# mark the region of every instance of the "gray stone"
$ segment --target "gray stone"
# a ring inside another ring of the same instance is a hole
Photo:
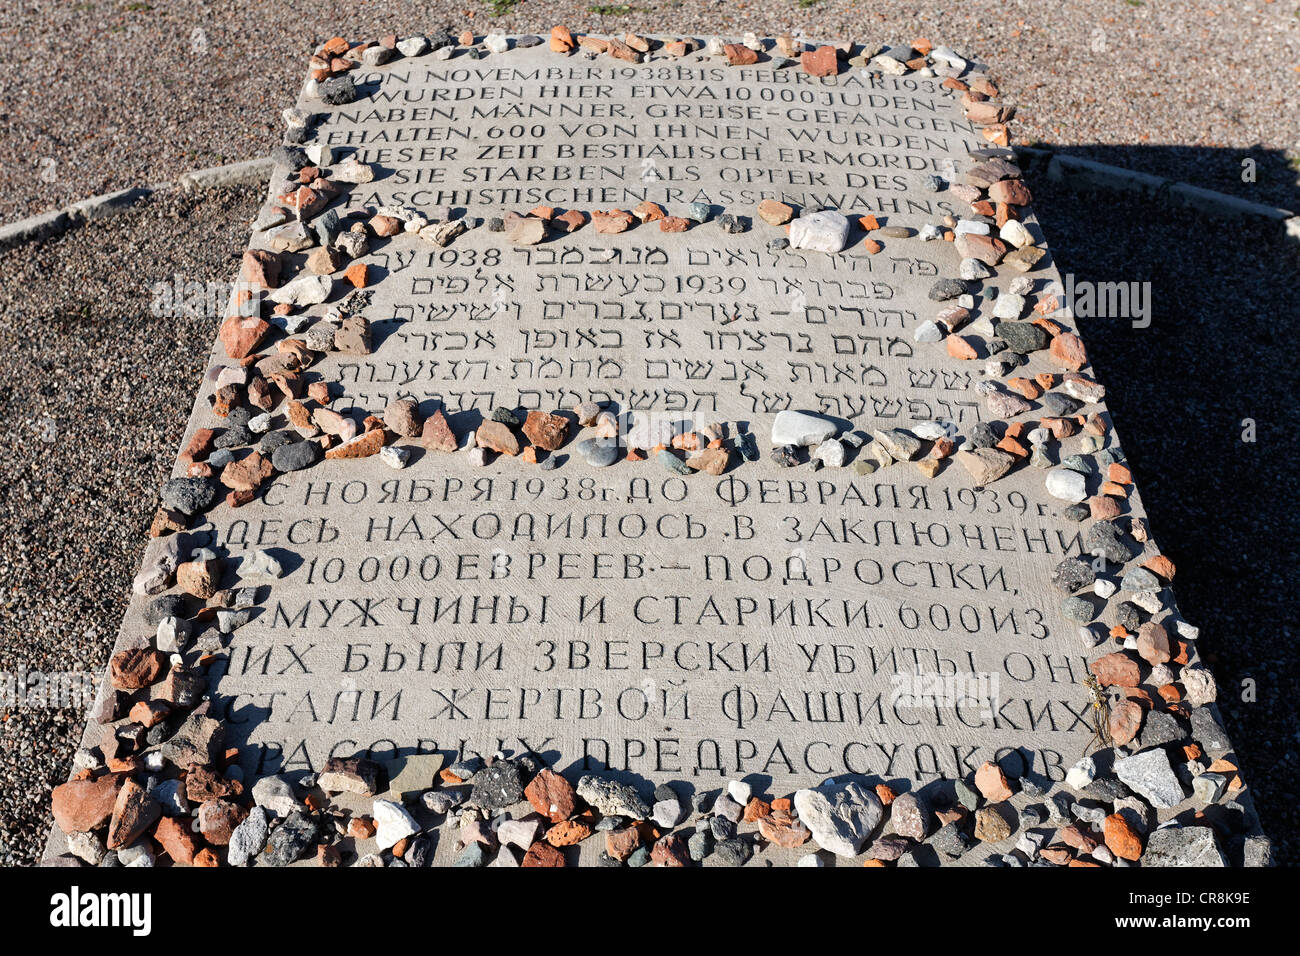
[[[617,462],[619,445],[617,439],[591,438],[579,442],[576,447],[579,453],[588,464],[594,467],[607,467]]]
[[[815,790],[798,790],[794,796],[794,804],[799,818],[812,833],[814,841],[822,848],[840,856],[853,856],[857,854],[880,822],[883,815],[883,808],[876,794],[854,781],[843,785],[827,784]]]
[[[1203,826],[1185,826],[1173,825],[1158,829],[1150,834],[1141,861],[1142,867],[1227,867],[1227,860],[1218,844],[1213,830]]]
[[[261,805],[252,807],[247,816],[232,832],[228,848],[228,861],[231,866],[245,866],[251,860],[256,858],[266,846],[269,830],[266,810]]]
[[[1163,749],[1157,748],[1115,760],[1114,772],[1124,784],[1159,808],[1171,808],[1184,800],[1184,792],[1170,763],[1168,755]]]
[[[651,814],[651,808],[633,787],[608,778],[585,774],[579,781],[576,789],[578,795],[601,814],[625,816],[635,819],[648,819]]]
[[[286,818],[294,812],[305,812],[306,808],[294,791],[293,784],[285,777],[273,775],[259,778],[253,785],[251,793],[254,804],[277,817]]]
[[[475,773],[471,781],[473,788],[468,801],[471,805],[490,810],[499,810],[508,808],[521,801],[524,796],[524,787],[518,764],[513,761],[501,759]]]
[[[276,866],[286,866],[297,860],[317,838],[318,831],[315,823],[302,813],[293,813],[270,833],[265,852],[255,857],[257,865]]]

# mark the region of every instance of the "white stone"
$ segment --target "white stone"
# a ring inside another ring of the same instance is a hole
[[[727,786],[727,793],[730,798],[742,808],[747,805],[752,796],[752,787],[749,783],[742,780],[730,780]]]
[[[328,167],[334,162],[334,149],[325,143],[312,143],[305,148],[305,152],[314,165],[318,167]]]
[[[1084,789],[1093,782],[1096,776],[1097,768],[1093,757],[1084,757],[1077,762],[1067,771],[1065,781],[1068,786],[1076,790]]]
[[[278,579],[283,573],[283,568],[279,561],[268,550],[257,550],[241,563],[238,571],[242,580],[254,580],[258,579],[269,580]]]
[[[370,164],[360,162],[353,157],[349,157],[336,165],[331,169],[329,178],[335,181],[350,184],[359,184],[371,182],[374,178],[374,171]]]
[[[1086,480],[1084,475],[1067,468],[1057,467],[1048,471],[1045,480],[1046,490],[1055,498],[1074,503],[1082,502],[1086,497]]]
[[[493,32],[484,37],[483,45],[492,53],[497,54],[506,52],[509,47],[509,42],[506,36],[502,33]]]
[[[156,648],[168,654],[182,652],[188,642],[191,632],[191,627],[189,622],[173,616],[169,616],[162,619],[159,623],[156,634]]]
[[[789,236],[790,247],[833,254],[842,251],[847,242],[850,229],[848,219],[840,213],[833,210],[823,210],[801,216],[791,222]]]
[[[123,866],[137,868],[155,866],[156,858],[146,838],[128,847],[120,848],[117,852],[119,861]]]
[[[1186,700],[1192,707],[1198,707],[1213,702],[1217,699],[1217,688],[1215,680],[1210,671],[1197,665],[1183,668],[1180,676],[1184,687]]]
[[[1004,292],[998,296],[995,301],[993,313],[998,319],[1013,320],[1018,319],[1024,311],[1025,305],[1025,300],[1022,296],[1009,292]]]
[[[915,436],[924,440],[934,441],[947,435],[949,430],[942,424],[936,421],[918,421],[910,423],[909,429]]]
[[[404,446],[384,446],[379,453],[380,459],[387,465],[395,470],[399,470],[406,467],[410,459],[411,449]]]
[[[999,231],[999,237],[1004,241],[1018,248],[1033,244],[1033,238],[1021,221],[1012,219],[1007,221]]]
[[[977,259],[968,257],[961,260],[959,267],[959,277],[968,281],[977,281],[994,275],[994,271],[984,263]]]
[[[324,275],[301,274],[283,286],[268,293],[268,297],[273,303],[299,306],[317,304],[326,301],[332,289],[332,278]]]
[[[537,818],[512,820],[503,821],[496,830],[498,840],[504,846],[516,846],[526,851],[536,839],[541,822]]]
[[[792,445],[801,447],[817,444],[835,435],[839,429],[835,423],[823,417],[808,413],[787,409],[778,413],[773,422],[771,435],[772,443],[777,446]]]
[[[423,36],[417,35],[399,40],[396,45],[397,50],[404,56],[411,57],[422,55],[428,51],[430,45],[428,40]]]
[[[402,839],[419,832],[419,826],[402,805],[387,800],[375,800],[372,805],[372,818],[376,827],[375,839],[379,850],[389,849]]]
[[[822,461],[825,466],[833,468],[843,467],[846,460],[846,452],[842,443],[833,437],[822,442],[812,454],[813,458]]]
[[[943,63],[955,70],[961,71],[965,69],[968,62],[949,48],[941,45],[932,49],[929,55],[932,61]]]
[[[903,75],[907,73],[908,67],[903,63],[890,57],[881,55],[874,57],[869,61],[869,65],[876,68],[885,73],[892,75]]]

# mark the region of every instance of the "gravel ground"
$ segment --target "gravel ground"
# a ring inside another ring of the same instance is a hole
[[[265,155],[277,142],[279,109],[295,100],[310,49],[336,32],[354,39],[451,27],[520,32],[545,30],[558,21],[593,32],[777,33],[800,30],[810,37],[848,36],[872,45],[925,36],[990,63],[1009,100],[1020,105],[1017,132],[1023,141],[1064,146],[1085,155],[1277,205],[1295,204],[1296,169],[1290,164],[1300,153],[1295,104],[1300,83],[1300,18],[1296,0],[963,0],[917,0],[889,7],[852,0],[641,0],[628,4],[530,0],[332,3],[309,0],[241,3],[30,0],[7,8],[0,34],[0,156],[0,222],[8,222],[102,192],[171,179],[190,169]],[[1243,181],[1242,159],[1257,163],[1255,181]],[[1116,154],[1114,146],[1146,147]]]
[[[1176,588],[1185,617],[1202,628],[1202,650],[1216,670],[1227,727],[1241,750],[1242,765],[1279,862],[1300,863],[1300,719],[1292,690],[1300,681],[1288,591],[1300,574],[1300,515],[1293,503],[1300,495],[1288,425],[1297,383],[1281,316],[1300,314],[1300,293],[1294,283],[1294,244],[1275,232],[1237,225],[1217,256],[1204,256],[1204,236],[1224,233],[1224,223],[1106,193],[1075,194],[1029,173],[1028,180],[1061,271],[1089,281],[1152,281],[1154,314],[1148,330],[1110,319],[1080,323],[1163,551],[1178,563]],[[165,194],[121,216],[0,257],[0,419],[7,423],[8,448],[0,460],[0,541],[0,670],[102,671],[142,552],[155,491],[172,462],[214,334],[217,320],[163,320],[150,315],[147,286],[159,274],[220,281],[230,276],[262,191],[251,187],[192,199]],[[0,710],[0,865],[36,861],[48,826],[48,789],[65,778],[82,719],[79,710]],[[1094,225],[1107,206],[1123,201],[1123,213],[1100,243]],[[149,275],[104,266],[137,254],[149,249]],[[1241,442],[1243,418],[1257,420],[1258,441]],[[1238,689],[1247,678],[1257,682],[1257,700],[1247,704]]]
[[[179,274],[190,280],[230,280],[263,193],[259,186],[204,194],[198,199],[174,195],[156,197],[129,214],[95,223],[57,239],[0,255],[0,417],[5,424],[6,450],[0,460],[0,672],[37,671],[102,673],[125,610],[160,483],[167,478],[215,336],[216,318],[170,319],[151,315],[149,287],[157,278]],[[81,710],[0,709],[0,866],[37,860],[49,827],[49,789],[66,779],[84,719]],[[148,250],[148,269],[141,269],[141,250]]]

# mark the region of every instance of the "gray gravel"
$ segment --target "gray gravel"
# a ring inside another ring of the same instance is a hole
[[[803,8],[792,0],[727,3],[716,0],[660,0],[627,4],[625,15],[596,15],[590,2],[522,0],[494,19],[491,3],[375,1],[363,4],[154,2],[91,1],[11,4],[0,28],[0,189],[0,222],[8,222],[102,192],[171,179],[190,169],[265,155],[277,144],[279,110],[296,98],[312,48],[335,32],[353,39],[437,29],[541,31],[560,21],[577,30],[776,34],[799,29],[812,38],[846,36],[871,45],[924,36],[990,63],[1009,100],[1021,106],[1016,133],[1024,141],[1067,146],[1081,154],[1273,204],[1294,203],[1297,177],[1287,160],[1300,154],[1295,108],[1300,57],[1300,22],[1293,2],[1197,0],[1059,0],[1050,4],[1025,0],[913,0],[885,16],[851,0],[819,0]],[[1241,160],[1257,161],[1256,181],[1243,182]]]
[[[161,482],[167,477],[215,337],[217,318],[157,318],[151,314],[149,285],[176,272],[188,279],[229,281],[248,238],[248,222],[261,202],[261,187],[238,190],[157,197],[121,217],[91,224],[60,238],[0,255],[0,417],[4,424],[5,447],[0,468],[0,672],[102,672],[125,610]],[[84,717],[77,709],[0,709],[0,865],[30,863],[37,859],[49,827],[49,789],[66,778]]]

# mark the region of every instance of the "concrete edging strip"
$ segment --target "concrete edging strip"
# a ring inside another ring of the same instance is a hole
[[[77,201],[62,209],[36,215],[12,224],[0,227],[0,249],[9,248],[29,242],[63,234],[85,223],[124,211],[148,196],[175,188],[187,191],[248,183],[260,183],[269,180],[273,165],[269,158],[257,158],[226,165],[190,171],[172,182],[129,188]]]
[[[1241,198],[1155,175],[1114,166],[1046,149],[1024,146],[1015,148],[1015,152],[1030,165],[1041,166],[1046,163],[1046,175],[1050,180],[1076,187],[1141,193],[1150,197],[1165,196],[1187,207],[1216,214],[1260,218],[1287,223],[1289,232],[1299,236],[1300,216],[1289,210],[1248,201]]]

